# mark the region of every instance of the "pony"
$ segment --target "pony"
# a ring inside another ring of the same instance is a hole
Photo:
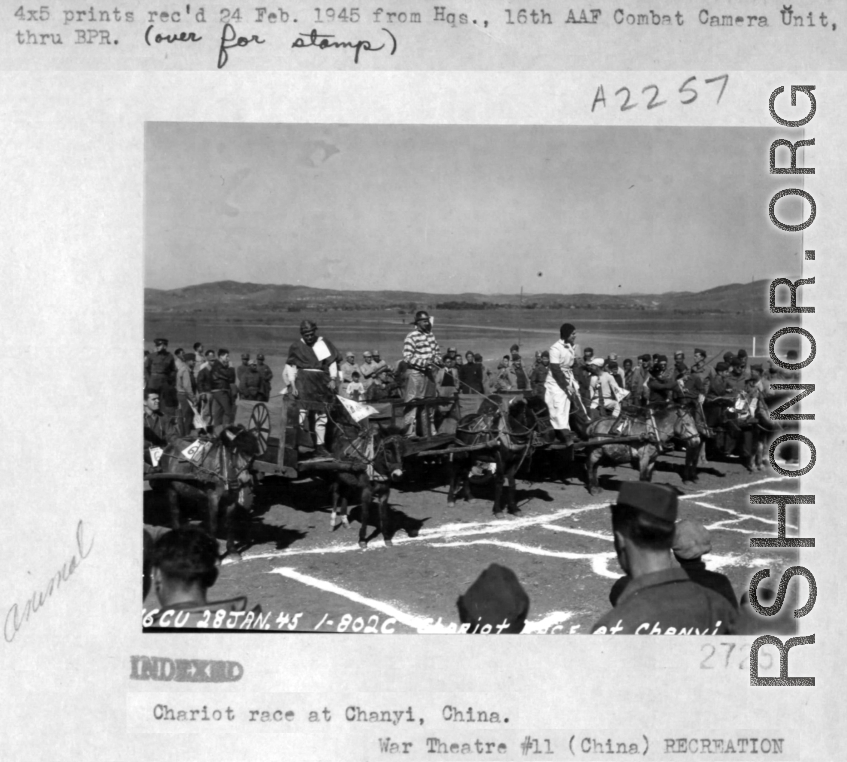
[[[701,438],[694,417],[685,407],[674,405],[663,405],[641,410],[637,414],[625,413],[616,418],[601,418],[589,424],[587,431],[589,440],[597,438],[640,437],[641,441],[637,443],[616,443],[587,445],[586,479],[589,492],[594,496],[600,493],[597,471],[600,465],[618,465],[629,462],[639,471],[641,481],[651,481],[653,470],[660,451],[672,440],[680,440],[684,445],[686,454],[682,477],[685,484],[697,481],[697,465],[701,443]]]
[[[377,529],[383,536],[386,547],[392,547],[392,533],[388,520],[388,502],[391,482],[401,479],[403,474],[404,439],[400,427],[343,424],[334,419],[331,452],[335,460],[359,466],[356,470],[334,470],[326,473],[325,477],[330,483],[332,501],[330,527],[335,530],[340,501],[343,526],[349,527],[348,502],[361,503],[361,515],[358,546],[363,550],[367,548],[367,530],[371,502],[377,500]]]
[[[172,529],[182,527],[180,504],[182,498],[204,500],[206,505],[206,529],[214,537],[217,533],[220,513],[223,508],[226,539],[226,554],[234,552],[233,515],[237,505],[250,510],[253,497],[253,479],[249,469],[258,451],[255,439],[242,425],[231,425],[222,430],[218,436],[199,435],[203,448],[192,458],[187,458],[182,452],[196,441],[194,437],[175,438],[164,450],[158,463],[166,478],[150,482],[157,489],[163,489],[167,493]]]
[[[530,458],[534,449],[548,443],[539,436],[539,420],[532,403],[524,397],[515,397],[505,409],[499,396],[491,396],[484,401],[478,413],[465,416],[459,420],[455,435],[459,446],[477,448],[463,452],[456,452],[450,455],[450,480],[448,496],[448,507],[455,507],[457,493],[461,494],[466,502],[472,502],[470,491],[470,473],[473,466],[479,463],[488,463],[494,466],[494,496],[493,513],[496,518],[503,518],[503,503],[502,496],[504,481],[509,480],[505,503],[508,513],[515,516],[523,514],[515,502],[515,475],[525,461]]]

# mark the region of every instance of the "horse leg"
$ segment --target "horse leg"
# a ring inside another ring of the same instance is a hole
[[[366,477],[364,477],[366,484],[362,485],[361,490],[361,519],[359,535],[359,547],[366,550],[367,544],[368,520],[369,514],[369,509],[372,497],[372,492],[370,484]]]
[[[496,518],[503,518],[503,510],[501,505],[504,475],[502,468],[502,459],[498,456],[495,462],[496,464],[496,471],[494,481],[494,498],[493,513]]]
[[[508,479],[508,491],[507,495],[508,505],[508,510],[511,515],[518,516],[522,515],[522,511],[518,507],[516,503],[516,473],[519,460],[515,459],[510,465],[506,475]]]
[[[600,448],[592,448],[589,452],[586,462],[586,482],[588,490],[591,495],[598,495],[601,491],[599,486],[598,473],[599,463],[602,457],[602,452]]]
[[[235,514],[238,508],[238,501],[237,492],[234,496],[226,493],[221,497],[224,502],[224,514],[223,519],[225,523],[226,545],[226,554],[235,553],[234,526]]]
[[[390,493],[390,487],[387,485],[381,485],[378,489],[379,493],[378,502],[378,509],[380,528],[383,536],[386,547],[392,547],[393,528],[389,523],[389,517],[388,500]]]
[[[460,476],[460,467],[455,454],[450,456],[449,463],[449,484],[447,505],[451,508],[455,507],[455,497],[457,482]]]
[[[181,525],[181,519],[179,503],[179,496],[178,492],[173,484],[170,484],[167,490],[167,496],[168,498],[172,529],[179,529]]]
[[[650,482],[652,478],[652,472],[658,453],[657,448],[650,445],[646,445],[638,450],[639,464],[639,477],[640,481]]]
[[[330,487],[331,495],[331,510],[330,529],[334,531],[336,524],[337,510],[339,495],[339,485],[337,480],[333,480]]]

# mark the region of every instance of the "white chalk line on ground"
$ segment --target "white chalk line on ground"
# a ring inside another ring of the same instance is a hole
[[[278,567],[267,572],[278,574],[301,583],[345,598],[380,612],[417,631],[434,634],[447,634],[456,630],[431,617],[420,617],[404,611],[391,603],[367,597],[311,575],[304,574],[289,567]],[[524,632],[531,633],[546,630],[573,617],[575,613],[556,610],[535,621],[527,621]]]
[[[392,540],[395,546],[410,543],[422,543],[441,538],[455,538],[467,536],[501,534],[539,525],[550,524],[563,518],[586,512],[607,508],[613,498],[610,494],[610,500],[576,508],[564,508],[549,514],[508,519],[498,519],[482,522],[470,522],[446,524],[434,529],[422,529],[416,537],[396,537]],[[230,558],[224,559],[224,565],[229,564],[257,560],[287,557],[297,555],[317,555],[353,552],[361,552],[357,543],[324,546],[317,548],[296,548],[252,554],[246,554],[239,560]],[[729,487],[702,491],[686,495],[680,495],[680,499],[692,499],[749,488],[757,485],[786,479],[786,477],[770,477],[753,482],[747,482]],[[374,550],[385,546],[382,543],[368,546]]]
[[[736,519],[726,521],[736,521],[751,520],[774,526],[778,526],[778,520],[768,519],[750,514],[744,514],[737,511],[708,503],[698,501],[696,504],[700,506],[734,515]],[[786,523],[787,528],[798,529],[795,525]],[[715,522],[718,524],[725,522]]]
[[[564,527],[551,524],[542,524],[541,527],[548,530],[585,536],[608,541],[613,541],[613,536],[610,534],[605,534],[567,527]]]

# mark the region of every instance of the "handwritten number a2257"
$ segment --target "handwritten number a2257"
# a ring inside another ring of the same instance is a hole
[[[698,99],[699,94],[692,84],[697,80],[697,76],[690,76],[683,82],[678,91],[681,96],[679,102],[683,105],[690,105]],[[651,110],[668,103],[668,100],[659,100],[660,87],[652,83],[642,89],[641,93],[645,95],[652,91],[652,95],[646,103],[647,110]],[[618,96],[623,95],[623,101],[620,105],[620,111],[624,112],[635,108],[641,104],[631,101],[631,91],[629,87],[624,86],[617,89],[613,95]],[[719,104],[728,84],[728,73],[711,78],[705,79],[703,83],[708,84],[721,81],[721,87],[715,103]],[[598,85],[591,108],[592,114],[599,104],[605,109],[607,102],[603,85]]]

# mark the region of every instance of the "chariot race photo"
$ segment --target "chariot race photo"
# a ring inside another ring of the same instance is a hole
[[[774,132],[748,128],[170,123],[149,122],[145,130],[143,420],[143,626],[146,630],[470,634],[743,634],[795,632],[790,605],[778,617],[759,617],[747,602],[751,576],[764,565],[778,570],[759,586],[759,600],[774,600],[782,570],[797,560],[789,552],[751,547],[751,538],[776,536],[774,504],[809,458],[787,435],[799,432],[800,369],[811,348],[798,333],[769,342],[781,318],[769,310],[771,273],[793,274],[776,291],[777,304],[802,303],[803,235],[776,231],[762,202],[780,188],[758,150]],[[804,220],[802,200],[781,200],[781,220]],[[788,514],[788,533],[800,534],[795,515]]]

